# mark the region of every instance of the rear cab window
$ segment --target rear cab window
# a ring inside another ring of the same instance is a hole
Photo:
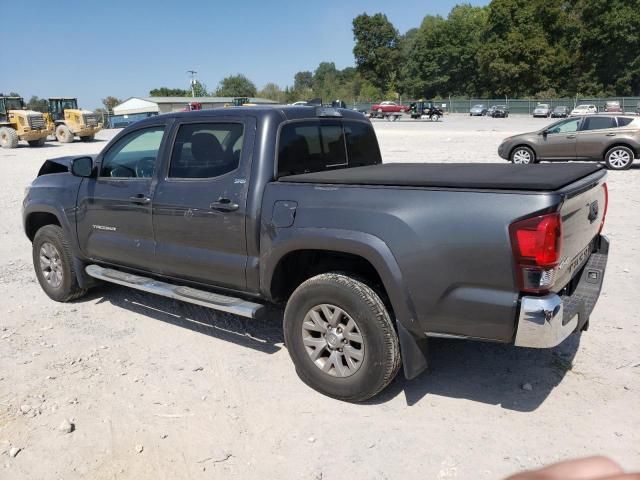
[[[376,137],[371,125],[367,122],[352,120],[328,120],[321,119],[291,122],[282,126],[278,144],[277,177],[307,173],[311,173],[342,168],[350,168],[369,165],[381,164],[382,161]]]

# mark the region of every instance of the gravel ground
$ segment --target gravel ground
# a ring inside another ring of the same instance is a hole
[[[0,479],[125,479],[276,478],[333,479],[354,478],[499,479],[511,472],[571,457],[605,453],[629,469],[640,469],[640,312],[636,286],[640,281],[640,168],[609,174],[610,208],[605,231],[613,241],[603,293],[587,333],[573,336],[555,349],[538,351],[503,345],[441,340],[432,341],[432,371],[408,383],[400,375],[384,393],[363,406],[342,403],[313,392],[298,379],[282,343],[281,314],[256,322],[113,286],[103,286],[74,304],[60,304],[50,301],[39,288],[32,270],[29,243],[22,232],[20,208],[24,189],[47,157],[98,152],[116,132],[103,130],[94,143],[61,145],[51,141],[45,148],[0,150],[0,287]],[[507,119],[475,118],[453,115],[438,123],[403,120],[395,123],[375,121],[385,161],[494,162],[499,141],[508,135],[541,127],[546,121],[514,116]]]

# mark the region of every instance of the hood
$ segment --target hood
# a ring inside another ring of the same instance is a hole
[[[40,169],[37,176],[39,176],[57,173],[68,173],[70,169],[72,163],[75,158],[90,157],[95,160],[96,155],[77,155],[73,156],[58,157],[46,160]]]

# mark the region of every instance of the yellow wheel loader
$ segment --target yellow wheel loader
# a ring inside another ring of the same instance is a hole
[[[76,98],[57,97],[48,98],[48,112],[45,117],[48,127],[53,130],[56,138],[60,142],[65,143],[69,143],[73,142],[75,136],[79,137],[81,141],[92,141],[96,133],[102,129],[102,123],[98,123],[98,116],[91,111],[80,109],[78,107]]]
[[[4,96],[0,94],[0,147],[5,148],[17,148],[19,140],[27,141],[31,147],[38,147],[44,145],[48,135],[52,134],[52,130],[48,129],[43,114],[37,111],[26,110],[23,98],[19,97]]]

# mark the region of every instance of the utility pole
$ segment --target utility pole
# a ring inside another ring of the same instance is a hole
[[[195,86],[197,82],[196,75],[197,75],[197,71],[192,70],[188,70],[187,73],[189,73],[191,77],[190,82],[192,97],[193,98],[195,98]]]

